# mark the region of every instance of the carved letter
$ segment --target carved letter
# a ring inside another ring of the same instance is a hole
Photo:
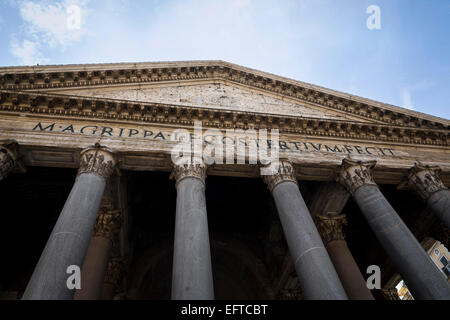
[[[53,131],[55,124],[55,123],[52,124],[44,128],[43,128],[41,123],[40,122],[32,129],[35,130],[38,128],[41,130],[39,131],[44,131],[48,129],[51,129],[48,131]]]

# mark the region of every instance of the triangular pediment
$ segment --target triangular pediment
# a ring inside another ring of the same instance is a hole
[[[450,121],[445,119],[336,91],[222,61],[182,61],[180,62],[159,62],[66,65],[27,67],[12,67],[0,68],[0,86],[1,90],[34,91],[84,97],[112,99],[144,102],[170,103],[192,107],[228,110],[331,120],[344,120],[355,122],[434,130],[449,130]]]
[[[99,98],[124,100],[132,102],[171,104],[182,106],[233,111],[250,113],[300,117],[304,118],[369,122],[367,119],[350,115],[330,109],[303,102],[299,102],[289,98],[275,95],[259,90],[224,83],[215,81],[192,84],[188,83],[129,86],[122,86],[104,87],[62,90],[55,91],[54,93],[93,98]]]

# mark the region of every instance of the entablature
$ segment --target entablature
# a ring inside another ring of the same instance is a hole
[[[131,122],[154,123],[165,124],[175,126],[193,126],[195,120],[201,121],[204,127],[223,129],[277,129],[282,133],[357,140],[374,141],[415,145],[450,146],[450,132],[448,128],[433,129],[395,125],[317,118],[305,118],[301,116],[285,116],[274,114],[225,110],[209,108],[193,107],[171,104],[134,102],[127,100],[106,99],[20,91],[0,90],[0,113],[41,115],[71,119],[94,119],[102,121],[118,120]]]

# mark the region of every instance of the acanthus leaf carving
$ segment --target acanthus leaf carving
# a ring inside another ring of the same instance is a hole
[[[207,166],[201,158],[197,157],[189,157],[181,160],[174,164],[172,173],[170,177],[171,179],[175,178],[177,185],[182,179],[186,178],[191,177],[200,179],[204,184],[207,174],[206,172],[207,170]]]
[[[331,215],[323,216],[325,215],[320,215],[316,217],[316,225],[318,230],[321,235],[324,244],[327,244],[332,241],[345,240],[345,238],[342,227],[347,224],[346,216],[343,214],[338,215]]]
[[[434,193],[438,191],[448,189],[441,180],[439,176],[441,169],[435,166],[432,167],[418,163],[415,163],[414,167],[410,171],[408,178],[408,186],[412,189],[416,191],[425,201]]]
[[[367,185],[377,186],[372,176],[372,170],[376,163],[376,161],[356,161],[345,158],[342,163],[341,170],[338,176],[337,181],[341,183],[353,196],[356,190],[362,186]]]
[[[15,165],[15,156],[13,152],[5,146],[1,145],[3,146],[0,146],[0,181],[6,178],[10,172],[14,169]]]
[[[120,230],[121,224],[121,210],[109,210],[106,208],[101,208],[97,216],[96,222],[94,226],[94,236],[106,238],[112,241],[114,234]]]
[[[107,148],[101,146],[97,144],[93,147],[86,148],[81,152],[80,165],[78,171],[78,175],[86,173],[93,173],[97,174],[103,178],[107,180],[112,173],[115,167],[116,163],[113,152]]]
[[[276,172],[270,175],[263,175],[262,177],[264,181],[267,185],[271,192],[278,184],[282,182],[289,181],[294,183],[298,185],[294,166],[288,161],[283,160],[276,163],[269,164],[273,168],[275,164]]]

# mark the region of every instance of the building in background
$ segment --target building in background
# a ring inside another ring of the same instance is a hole
[[[441,242],[437,241],[436,241],[432,247],[428,250],[428,253],[438,268],[448,277],[450,277],[450,254],[448,250]]]
[[[431,238],[426,238],[422,244],[430,257],[433,261],[438,269],[442,271],[450,282],[450,267],[449,263],[450,259],[450,254],[447,248],[440,242]],[[412,295],[409,291],[404,281],[400,280],[396,287],[401,300],[412,300],[414,299]]]

